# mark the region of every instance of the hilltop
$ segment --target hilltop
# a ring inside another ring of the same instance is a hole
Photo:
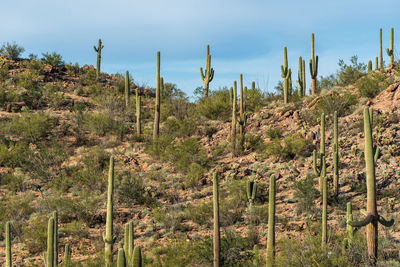
[[[12,257],[18,266],[43,266],[43,253],[46,247],[47,221],[51,212],[57,209],[59,216],[60,259],[65,243],[71,244],[73,261],[78,266],[100,266],[103,259],[104,247],[102,233],[105,228],[108,161],[112,154],[115,159],[115,213],[114,228],[117,242],[123,240],[124,224],[134,220],[135,245],[143,247],[146,263],[150,266],[211,266],[212,259],[212,174],[217,171],[221,189],[220,215],[223,233],[222,248],[225,266],[260,266],[264,263],[267,226],[269,177],[273,174],[277,177],[276,225],[277,263],[281,266],[311,266],[315,263],[325,266],[357,266],[366,262],[364,229],[357,232],[353,251],[342,251],[346,222],[346,203],[352,201],[354,217],[361,217],[359,210],[366,207],[363,118],[361,113],[366,106],[374,111],[373,136],[380,153],[376,166],[378,211],[387,218],[395,218],[394,227],[379,229],[379,266],[393,266],[399,259],[400,235],[399,213],[400,159],[400,65],[394,63],[384,69],[367,72],[353,64],[338,71],[334,80],[321,77],[317,96],[300,97],[293,92],[285,105],[280,94],[266,94],[256,87],[247,90],[246,109],[247,117],[244,150],[231,151],[231,97],[228,89],[211,90],[210,95],[193,103],[172,83],[166,83],[161,102],[161,118],[160,135],[156,143],[152,141],[154,106],[154,89],[139,87],[130,79],[130,105],[125,106],[123,76],[102,73],[97,80],[94,67],[68,64],[54,66],[35,59],[12,60],[3,55],[0,59],[0,229],[4,229],[5,221],[12,221]],[[333,114],[336,110],[339,118],[340,193],[336,200],[330,193],[328,204],[329,254],[320,251],[321,229],[321,199],[316,175],[313,171],[312,151],[319,148],[319,132],[321,113],[325,113],[327,172],[330,192],[332,192]],[[135,97],[136,87],[142,96],[142,136],[136,136]],[[246,193],[246,184],[249,179],[257,181],[258,191],[251,213]],[[0,249],[0,264],[3,264],[5,252],[3,245]]]

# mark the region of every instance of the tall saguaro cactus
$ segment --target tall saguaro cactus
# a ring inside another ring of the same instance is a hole
[[[314,51],[314,33],[312,33],[311,38],[311,53],[310,66],[310,70],[312,90],[312,95],[315,95],[316,93],[317,80],[318,70],[318,56],[315,56]]]
[[[55,267],[54,260],[54,227],[55,223],[54,218],[50,218],[48,222],[48,226],[47,245],[47,251],[44,256],[45,263],[45,267]]]
[[[320,150],[319,154],[320,158],[320,165],[318,168],[317,159],[317,153],[315,149],[313,152],[313,167],[314,173],[316,176],[320,176],[319,182],[320,186],[320,191],[322,194],[322,180],[321,178],[323,174],[325,163],[325,114],[323,113],[321,114],[321,118],[320,135],[321,133],[320,142]]]
[[[283,89],[284,103],[286,104],[288,103],[289,91],[289,84],[291,76],[291,69],[289,68],[288,67],[287,52],[287,48],[285,45],[284,50],[284,65],[281,65],[281,76],[283,79]]]
[[[236,110],[237,92],[237,83],[235,80],[233,88],[231,86],[232,110],[232,116],[231,133],[232,151],[233,156],[236,152],[236,127],[237,119]]]
[[[267,250],[267,262],[266,266],[271,267],[275,266],[275,203],[276,187],[276,183],[275,176],[271,174],[270,178],[269,197],[268,223],[268,229]]]
[[[214,74],[214,70],[215,69],[211,68],[211,61],[210,48],[208,44],[207,47],[206,64],[204,72],[202,67],[200,67],[200,72],[202,81],[204,85],[204,92],[203,90],[204,97],[208,97],[209,91],[209,83],[213,80]]]
[[[103,240],[105,243],[105,266],[107,267],[111,267],[113,260],[113,255],[112,250],[115,239],[113,235],[113,202],[114,180],[114,160],[112,156],[110,158],[110,162],[108,180],[107,203],[106,227],[106,232],[104,233],[103,231]]]
[[[338,118],[337,111],[335,111],[334,114],[334,129],[333,148],[333,163],[334,167],[333,178],[334,190],[334,194],[335,198],[337,198],[339,193],[339,151],[338,146],[339,148],[338,141]]]
[[[142,131],[141,128],[141,98],[139,85],[136,89],[136,128],[137,136],[140,136]]]
[[[213,214],[214,225],[213,246],[213,253],[214,257],[213,259],[214,267],[219,267],[220,265],[220,233],[219,212],[219,197],[218,180],[217,173],[213,173]]]
[[[53,243],[54,255],[53,259],[54,261],[54,266],[57,266],[58,262],[58,215],[57,211],[54,211],[52,215],[52,216],[54,220],[54,230],[53,232],[54,236],[53,240],[54,244]]]
[[[377,71],[379,69],[378,64],[378,57],[375,57],[375,71]]]
[[[239,123],[239,124],[240,144],[240,151],[243,151],[244,149],[245,129],[247,117],[245,113],[245,108],[244,110],[245,104],[245,95],[243,87],[243,76],[244,75],[240,74],[240,91],[239,110],[239,120],[236,121]]]
[[[156,75],[156,88],[155,107],[155,114],[153,130],[153,140],[156,140],[159,134],[159,130],[160,112],[160,53],[158,50],[157,54],[157,58]]]
[[[368,72],[372,72],[372,60],[369,60],[368,63]]]
[[[367,215],[363,220],[359,221],[351,221],[347,222],[354,227],[359,227],[366,226],[367,246],[370,265],[375,266],[378,254],[378,222],[387,227],[393,226],[394,220],[388,221],[378,214],[376,200],[376,186],[375,165],[373,152],[373,148],[372,129],[369,110],[368,108],[364,108],[364,123],[365,145],[365,151],[364,151],[366,167],[367,198]]]
[[[129,105],[130,89],[129,73],[128,70],[126,70],[125,75],[125,104],[127,108]]]
[[[322,201],[322,206],[323,204],[322,211],[322,248],[325,248],[327,244],[327,201],[327,196],[328,192],[327,185],[327,179],[326,174],[323,178],[322,176],[323,182]]]
[[[394,60],[394,46],[393,48],[394,40],[394,28],[391,28],[390,37],[390,50],[388,47],[386,50],[387,54],[389,57],[389,63],[392,64],[393,64]]]
[[[353,226],[351,226],[348,222],[354,221],[353,220],[352,209],[351,202],[347,202],[346,218],[347,222],[346,226],[347,238],[347,246],[351,246],[354,238],[354,230]]]
[[[305,61],[301,59],[303,58],[300,55],[299,59],[298,76],[297,84],[298,88],[298,93],[300,97],[306,96],[305,95],[306,86],[305,69]]]
[[[132,257],[134,248],[134,236],[133,225],[133,221],[131,221],[125,225],[124,246],[124,250],[126,261],[130,263],[128,264],[131,265],[131,263],[130,261]]]
[[[98,41],[98,45],[97,49],[96,46],[93,46],[95,52],[97,52],[97,62],[96,73],[96,77],[98,80],[100,73],[101,56],[101,52],[104,47],[102,44],[102,42],[100,38]]]
[[[380,28],[380,39],[379,46],[380,50],[379,55],[379,69],[381,69],[382,71],[383,67],[383,55],[382,40],[382,28]]]
[[[5,226],[5,236],[6,254],[6,262],[5,267],[12,267],[11,249],[11,243],[10,226],[10,222],[8,221]]]

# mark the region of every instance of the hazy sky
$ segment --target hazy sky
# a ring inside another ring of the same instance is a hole
[[[293,82],[297,79],[298,56],[306,57],[307,87],[310,87],[308,63],[310,56],[310,33],[315,32],[315,49],[319,59],[319,75],[327,75],[336,71],[338,59],[348,60],[352,55],[358,55],[362,62],[366,62],[379,54],[379,28],[383,27],[383,48],[389,47],[390,26],[395,28],[395,54],[398,58],[398,47],[400,39],[398,14],[400,0],[370,0],[300,1],[238,0],[154,0],[140,1],[116,0],[112,1],[98,0],[71,0],[67,1],[51,0],[2,0],[1,9],[0,42],[15,41],[26,49],[24,56],[33,53],[41,56],[41,53],[55,51],[61,54],[66,62],[95,65],[96,57],[93,47],[101,37],[104,47],[102,57],[102,70],[111,73],[129,71],[137,83],[155,87],[156,52],[161,50],[161,74],[166,82],[173,82],[190,96],[195,88],[202,85],[198,68],[205,65],[206,44],[211,45],[212,65],[216,74],[210,85],[211,89],[231,85],[243,72],[246,85],[255,80],[263,90],[271,91],[280,79],[280,66],[283,62],[283,45],[288,47],[289,64],[293,73]],[[384,60],[389,60],[384,52]]]

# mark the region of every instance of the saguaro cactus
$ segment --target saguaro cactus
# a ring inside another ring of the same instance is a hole
[[[11,247],[11,243],[10,226],[10,222],[6,222],[5,229],[5,236],[6,254],[6,262],[5,267],[12,267]]]
[[[48,226],[47,245],[47,251],[45,254],[44,261],[45,259],[45,267],[53,267],[57,266],[54,263],[54,227],[55,223],[54,218],[50,218],[48,222]]]
[[[202,67],[200,67],[200,72],[202,81],[204,85],[204,92],[203,90],[204,97],[208,97],[209,91],[209,83],[213,80],[214,74],[214,70],[215,69],[211,68],[211,61],[210,48],[208,44],[207,47],[206,64],[204,72]]]
[[[246,186],[246,191],[248,200],[250,205],[250,210],[251,208],[251,207],[254,203],[255,197],[256,199],[257,189],[257,185],[256,181],[252,180],[248,180]]]
[[[158,136],[159,132],[160,109],[160,53],[158,50],[157,54],[157,58],[156,75],[156,88],[155,107],[155,114],[153,130],[153,140],[156,140]]]
[[[325,248],[327,243],[327,200],[327,195],[328,191],[327,186],[327,179],[326,175],[321,179],[323,179],[323,183],[322,200],[322,243],[322,248]]]
[[[276,185],[275,176],[271,174],[270,178],[269,197],[269,203],[268,224],[268,229],[267,250],[267,262],[266,266],[271,267],[275,266],[275,203]]]
[[[380,41],[379,45],[380,49],[379,56],[379,69],[381,69],[382,71],[383,67],[383,56],[382,41],[382,28],[380,28]]]
[[[165,95],[164,81],[163,77],[160,77],[160,91],[161,97],[164,97]]]
[[[113,261],[113,257],[112,248],[115,241],[115,239],[113,235],[113,202],[114,180],[114,161],[112,155],[110,158],[109,174],[108,179],[107,203],[106,229],[106,230],[105,234],[103,231],[103,240],[105,243],[105,263],[106,267],[111,267]]]
[[[298,76],[297,84],[298,88],[298,93],[300,97],[303,97],[305,94],[306,86],[305,69],[305,61],[301,59],[303,58],[300,55],[299,59]]]
[[[351,246],[352,243],[354,238],[354,230],[353,226],[352,226],[348,223],[346,224],[347,240],[347,245],[350,246]],[[346,217],[347,222],[349,222],[353,221],[352,209],[351,202],[347,202],[347,206]]]
[[[334,114],[334,129],[333,148],[333,163],[334,167],[333,178],[334,190],[334,194],[335,198],[337,198],[339,193],[339,163],[338,134],[338,120],[337,111],[335,111]]]
[[[117,267],[124,267],[128,266],[126,265],[126,261],[124,249],[123,249],[121,244],[119,244],[117,260]]]
[[[315,95],[316,93],[317,82],[318,68],[318,56],[315,56],[314,53],[314,33],[312,33],[311,38],[311,53],[310,66],[310,70],[312,90],[312,95]]]
[[[142,267],[142,263],[141,248],[138,246],[137,246],[134,248],[132,262],[132,267]]]
[[[240,151],[243,151],[244,149],[245,133],[245,128],[246,124],[247,116],[245,113],[245,108],[244,110],[245,105],[245,101],[243,85],[243,76],[244,75],[240,74],[240,91],[239,110],[239,118],[237,121],[239,124],[240,144]]]
[[[95,52],[97,52],[97,62],[96,73],[96,77],[98,80],[100,73],[101,56],[101,52],[104,47],[102,44],[102,42],[100,38],[98,41],[98,45],[97,49],[96,46],[93,46]]]
[[[351,221],[347,222],[354,227],[359,227],[366,226],[366,230],[367,242],[369,261],[372,266],[375,266],[377,258],[378,252],[378,222],[387,227],[393,226],[394,220],[388,221],[378,214],[376,202],[376,186],[375,167],[373,151],[372,133],[372,129],[370,119],[369,109],[365,107],[364,112],[364,122],[365,144],[365,151],[364,151],[366,167],[367,198],[367,214],[363,220],[359,221]]]
[[[128,70],[126,70],[125,75],[125,104],[127,108],[129,105],[130,88],[129,74]]]
[[[372,62],[370,59],[368,62],[368,72],[372,72]]]
[[[124,242],[124,251],[126,260],[129,262],[129,266],[132,263],[128,261],[130,261],[131,260],[134,248],[134,236],[133,225],[133,221],[131,221],[125,225]]]
[[[289,68],[288,67],[287,52],[287,48],[285,45],[284,50],[284,65],[281,65],[281,76],[283,79],[283,89],[284,103],[286,104],[288,103],[289,91],[289,85],[291,74],[291,69]]]
[[[218,180],[217,175],[215,172],[213,175],[213,210],[214,216],[213,214],[214,224],[213,246],[213,252],[214,256],[213,260],[214,264],[214,267],[219,267],[220,265],[220,233],[219,212],[219,197]]]
[[[389,57],[389,63],[392,64],[393,64],[394,60],[394,50],[393,46],[394,42],[394,30],[395,29],[391,28],[390,39],[390,50],[388,47],[386,50],[387,54]]]
[[[375,57],[375,70],[378,70],[379,69],[378,64],[378,57]]]
[[[64,256],[63,263],[63,267],[71,267],[71,250],[69,244],[67,244],[65,245]]]
[[[320,192],[322,192],[322,185],[321,174],[323,170],[323,166],[325,165],[325,114],[323,113],[321,114],[321,118],[320,135],[321,133],[320,142],[320,154],[319,152],[320,158],[320,167],[318,167],[317,160],[317,154],[315,149],[313,152],[313,169],[316,176],[320,176]]]
[[[136,89],[136,128],[137,136],[140,136],[142,131],[141,128],[141,100],[140,89],[138,86]]]
[[[52,216],[54,220],[54,232],[53,230],[54,235],[53,242],[54,242],[53,246],[54,252],[54,256],[53,258],[54,262],[54,266],[57,266],[58,262],[58,215],[57,211],[54,211],[52,215]]]
[[[236,125],[237,121],[236,110],[237,92],[237,83],[235,80],[233,88],[231,86],[232,108],[232,117],[231,134],[232,150],[232,154],[235,154],[236,152]]]

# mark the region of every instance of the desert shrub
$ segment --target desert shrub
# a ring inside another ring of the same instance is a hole
[[[67,73],[70,75],[72,75],[77,76],[75,75],[79,74],[80,68],[78,63],[76,62],[74,65],[71,61],[71,63],[65,65],[66,69],[67,69]]]
[[[44,113],[37,113],[23,112],[20,117],[18,116],[13,117],[11,120],[4,124],[4,128],[3,131],[21,140],[34,143],[47,136],[49,133],[53,125],[53,121]]]
[[[72,236],[79,239],[86,238],[88,238],[89,231],[87,226],[83,223],[75,220],[65,225],[61,228],[58,231],[68,236]]]
[[[310,144],[308,140],[307,140],[299,134],[287,135],[283,140],[275,138],[266,144],[266,154],[274,156],[280,159],[292,159],[300,155],[306,155],[310,152],[307,148]]]
[[[338,65],[339,65],[339,69],[337,72],[337,81],[338,85],[342,86],[346,86],[347,85],[352,84],[362,77],[362,76],[366,75],[366,71],[367,67],[366,64],[358,62],[358,58],[356,55],[351,57],[350,61],[352,65],[347,65],[344,61],[340,59]]]
[[[105,136],[108,134],[113,134],[119,136],[121,139],[125,132],[126,133],[127,129],[125,124],[114,119],[110,114],[104,113],[90,113],[86,112],[88,113],[84,113],[84,119],[83,117],[84,127],[86,128],[93,134],[100,136]]]
[[[14,42],[12,43],[6,42],[8,43],[4,43],[0,49],[0,53],[5,55],[9,58],[13,60],[14,60],[18,59],[21,54],[22,53],[26,50],[25,49]]]
[[[265,94],[258,88],[251,88],[247,90],[247,98],[245,102],[246,106],[246,111],[251,112],[256,112],[260,110],[265,104]]]
[[[179,96],[175,96],[168,98],[164,98],[164,99],[161,104],[161,110],[164,112],[161,112],[161,121],[164,121],[171,116],[176,118],[179,120],[186,120],[196,115],[193,111],[196,104],[188,102],[188,98],[183,95],[177,95]]]
[[[363,77],[357,81],[356,85],[358,88],[360,95],[366,97],[370,98],[374,98],[377,95],[383,90],[387,88],[390,84],[390,80],[385,79],[385,78],[384,74],[380,73],[372,73],[369,75]]]
[[[231,117],[232,111],[231,99],[229,90],[226,87],[219,90],[213,91],[209,94],[209,97],[205,98],[199,98],[196,109],[199,114],[209,119],[216,120],[222,120],[227,121]]]
[[[42,53],[43,58],[42,56],[41,61],[47,64],[51,65],[51,66],[56,68],[61,66],[64,65],[64,61],[62,60],[62,56],[59,54],[55,52],[51,52],[53,53]]]
[[[206,226],[210,227],[212,223],[213,209],[213,203],[210,201],[201,201],[196,205],[189,205],[184,211],[185,219],[187,220],[191,220],[200,226]]]
[[[3,187],[12,192],[14,192],[23,191],[24,187],[24,176],[22,175],[7,173],[5,174],[0,174],[0,187]]]
[[[331,90],[337,83],[336,77],[332,74],[331,75],[325,76],[320,76],[317,82],[317,92],[319,92],[324,89],[329,90]]]
[[[81,71],[82,72],[80,76],[79,77],[79,81],[81,85],[85,86],[92,85],[96,84],[96,70],[93,68],[85,68],[87,69],[82,68]],[[99,89],[98,91],[100,92],[101,90]]]
[[[315,211],[315,206],[313,202],[319,195],[319,191],[315,189],[313,185],[313,177],[309,175],[304,179],[300,180],[294,182],[293,187],[295,190],[295,197],[298,201],[296,207],[296,211],[298,214],[309,215],[314,215]]]
[[[155,203],[156,198],[150,194],[147,189],[145,185],[144,177],[139,173],[135,173],[131,174],[124,174],[117,178],[121,181],[117,188],[118,194],[118,198],[123,202],[131,206],[136,204],[145,205],[150,205]]]
[[[9,65],[7,64],[1,64],[0,69],[0,81],[4,82],[8,77],[8,75]]]
[[[169,230],[173,232],[178,231],[183,231],[186,229],[185,228],[182,224],[182,223],[184,219],[184,215],[182,211],[178,208],[175,208],[172,206],[168,208],[157,208],[153,209],[151,216],[157,222],[162,224],[168,230]]]
[[[275,128],[268,128],[266,132],[266,136],[270,138],[270,139],[281,138],[283,133],[283,130],[282,129],[278,127],[273,127]]]
[[[181,120],[177,119],[174,117],[170,117],[164,122],[162,131],[167,134],[169,135],[173,135],[179,138],[179,137],[183,137],[190,136],[194,134],[197,128],[197,121],[193,119],[189,119]]]
[[[341,117],[350,114],[354,105],[358,103],[357,96],[348,92],[344,92],[340,94],[334,91],[333,90],[332,94],[326,95],[320,98],[320,102],[316,103],[315,111],[320,115],[322,113],[333,116],[334,112],[337,111],[339,117]]]
[[[47,233],[48,217],[40,215],[35,215],[26,222],[23,227],[23,233],[22,240],[25,245],[27,250],[32,254],[40,253],[46,250]]]
[[[5,144],[0,144],[0,166],[11,167],[13,168],[18,167],[22,167],[25,163],[28,156],[31,152],[27,143],[23,142],[19,142],[15,144],[11,144],[8,146]]]
[[[265,150],[265,145],[264,140],[263,140],[261,135],[255,135],[247,133],[245,136],[245,143],[244,145],[246,149],[250,149],[255,151],[260,152]]]

